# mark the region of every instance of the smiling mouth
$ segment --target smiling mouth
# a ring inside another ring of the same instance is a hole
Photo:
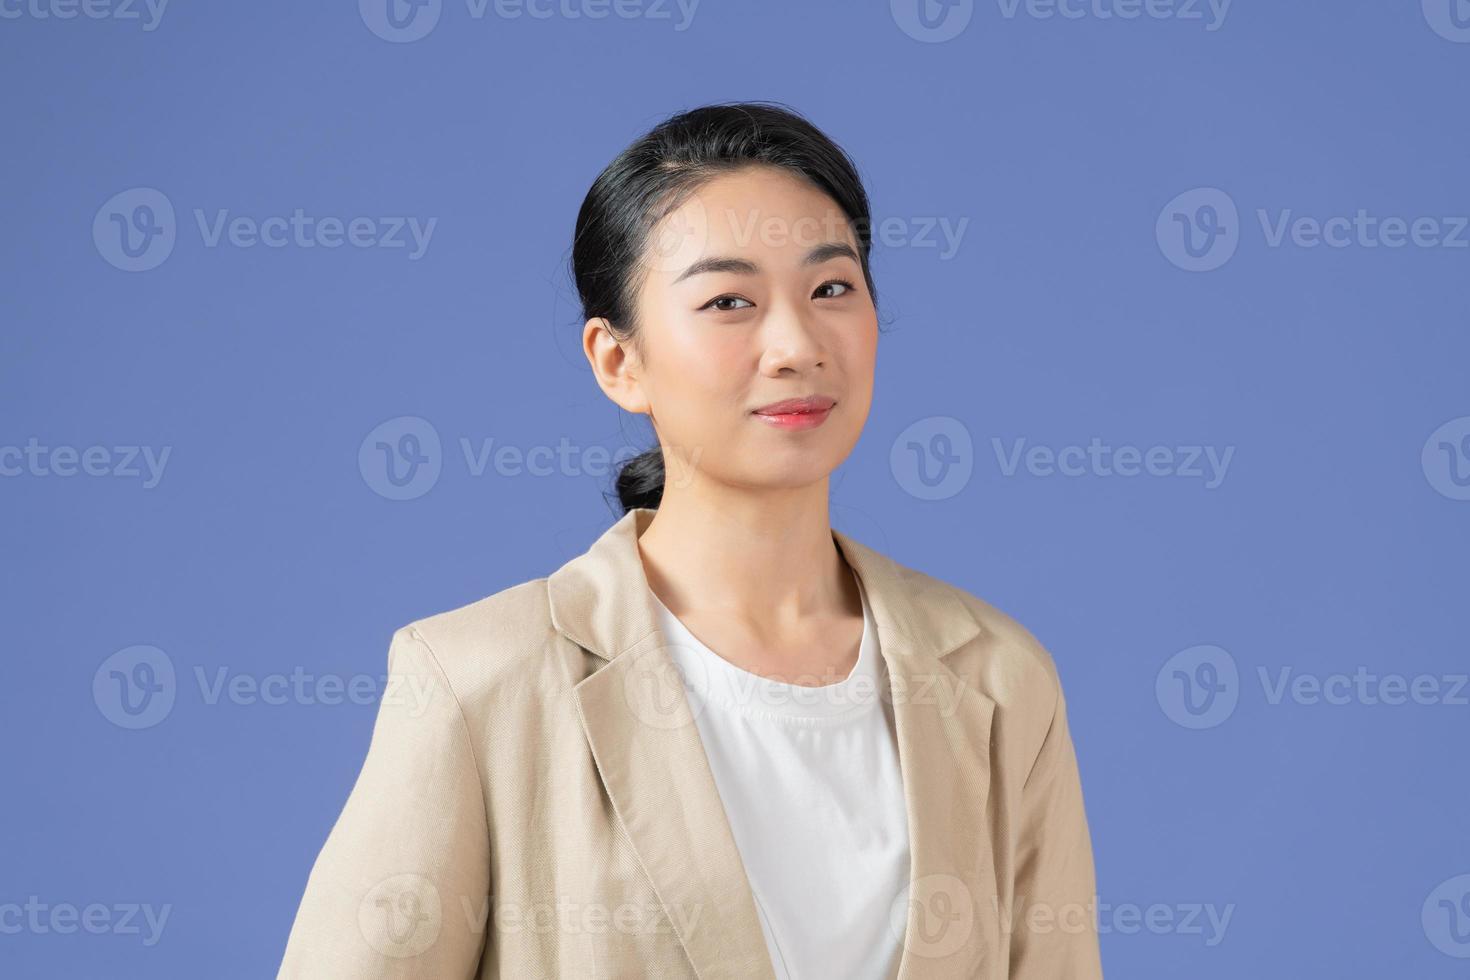
[[[836,403],[833,399],[822,397],[813,397],[804,399],[792,399],[766,406],[751,413],[766,424],[778,429],[795,430],[815,428],[825,422]]]
[[[820,394],[798,398],[785,399],[754,410],[754,414],[766,416],[808,414],[816,414],[828,411],[837,403],[835,399]]]

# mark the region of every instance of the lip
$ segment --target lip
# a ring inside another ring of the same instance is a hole
[[[755,414],[766,415],[782,415],[825,411],[830,409],[835,403],[835,399],[825,396],[813,395],[800,398],[793,398],[771,403],[755,410]]]
[[[790,429],[808,429],[821,425],[827,418],[836,401],[828,396],[814,395],[801,398],[787,399],[772,403],[755,410],[753,414],[762,421],[777,428]]]

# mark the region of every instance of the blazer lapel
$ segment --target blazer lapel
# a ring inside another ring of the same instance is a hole
[[[608,662],[574,687],[575,701],[600,777],[665,911],[700,978],[775,980],[751,892],[682,683],[660,629],[635,541],[656,511],[637,507],[618,520],[589,549],[548,576],[552,624],[572,641]],[[944,664],[943,656],[986,631],[947,585],[903,567],[836,530],[833,539],[863,585],[879,634],[879,648],[888,668],[910,837],[911,877],[908,894],[896,896],[893,928],[904,936],[898,979],[978,976],[981,955],[1001,942],[989,821],[990,737],[994,702]]]
[[[589,550],[551,575],[548,583],[553,624],[576,643],[610,662],[577,684],[573,693],[595,763],[613,806],[690,961],[701,978],[775,980],[749,885],[681,680],[658,625],[635,539],[655,513],[650,509],[633,509],[601,536]]]
[[[1001,939],[989,810],[991,725],[996,702],[948,666],[943,656],[989,632],[969,611],[948,584],[908,568],[838,531],[833,536],[863,583],[879,633],[879,647],[889,670],[900,764],[909,821],[911,862],[910,885],[895,913],[902,920],[903,948],[896,980],[988,977]]]

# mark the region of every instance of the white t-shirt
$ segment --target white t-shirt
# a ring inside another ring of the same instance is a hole
[[[864,626],[857,664],[846,679],[815,688],[778,682],[738,668],[706,647],[653,595],[673,660],[682,673],[687,695],[755,901],[777,980],[886,980],[898,970],[904,909],[893,918],[894,903],[908,882],[910,871],[908,826],[886,670],[868,602],[863,594]]]

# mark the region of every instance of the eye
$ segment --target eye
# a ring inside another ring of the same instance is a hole
[[[741,307],[720,304],[739,303],[744,303],[748,306],[753,306],[753,304],[741,297],[731,294],[726,294],[717,297],[704,304],[700,309],[704,309],[715,308],[720,311],[732,311]]]
[[[844,287],[842,292],[820,298],[836,298],[854,290],[854,285],[850,282],[846,280],[834,280],[824,283],[818,287],[817,293],[829,287],[836,286]]]

